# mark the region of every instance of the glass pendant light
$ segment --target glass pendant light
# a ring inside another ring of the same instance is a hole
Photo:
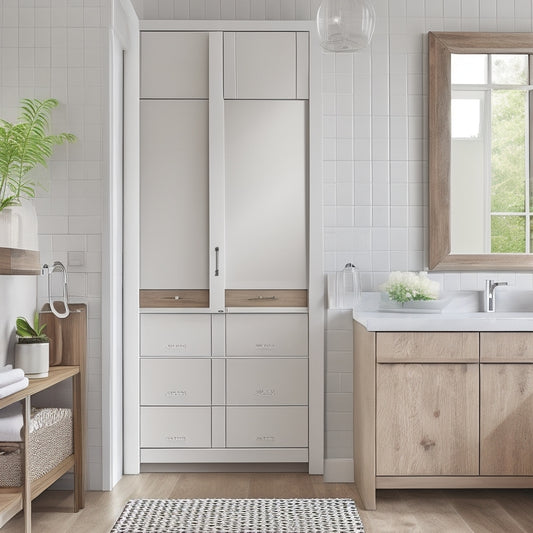
[[[317,17],[317,25],[322,47],[328,51],[337,52],[354,52],[365,47],[370,43],[375,28],[375,10],[370,0],[323,0],[318,10]]]

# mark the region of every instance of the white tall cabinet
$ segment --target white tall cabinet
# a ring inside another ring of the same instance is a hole
[[[311,473],[323,473],[323,342],[321,242],[319,190],[320,168],[313,168],[312,149],[320,148],[318,112],[313,105],[313,41],[308,23],[183,23],[145,22],[141,32],[139,266],[138,353],[125,355],[130,376],[137,376],[140,391],[134,405],[127,403],[125,422],[125,473],[159,464],[158,469],[189,463],[307,463]]]

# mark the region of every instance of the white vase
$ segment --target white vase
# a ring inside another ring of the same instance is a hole
[[[15,346],[15,367],[24,370],[25,375],[30,378],[42,378],[48,376],[49,368],[49,342],[44,343],[17,343]]]
[[[38,250],[38,227],[37,216],[33,202],[23,199],[20,206],[10,206],[0,211],[0,247],[24,249],[29,250]]]

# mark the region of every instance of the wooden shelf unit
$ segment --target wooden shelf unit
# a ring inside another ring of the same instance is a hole
[[[39,275],[41,272],[40,259],[40,255],[39,251],[0,247],[0,275]]]
[[[22,400],[24,417],[23,455],[24,467],[24,484],[20,487],[12,487],[0,488],[0,528],[22,509],[25,514],[25,533],[31,533],[31,501],[40,494],[69,470],[74,468],[74,513],[84,507],[85,495],[84,427],[85,393],[82,366],[73,365],[50,367],[49,376],[45,378],[31,379],[28,387],[20,391],[0,400],[0,409]],[[29,438],[29,431],[27,421],[30,415],[31,403],[31,396],[47,389],[70,378],[73,379],[72,393],[73,397],[73,453],[48,473],[32,482],[29,478],[28,458],[25,452]]]

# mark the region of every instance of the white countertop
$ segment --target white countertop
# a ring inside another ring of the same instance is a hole
[[[381,294],[377,293],[364,293],[361,304],[353,313],[354,320],[361,324],[369,331],[533,331],[533,311],[527,311],[509,312],[507,303],[503,296],[501,310],[493,313],[479,312],[478,297],[477,292],[460,292],[451,295],[450,303],[440,312],[435,313],[415,312],[391,312],[379,310]]]

